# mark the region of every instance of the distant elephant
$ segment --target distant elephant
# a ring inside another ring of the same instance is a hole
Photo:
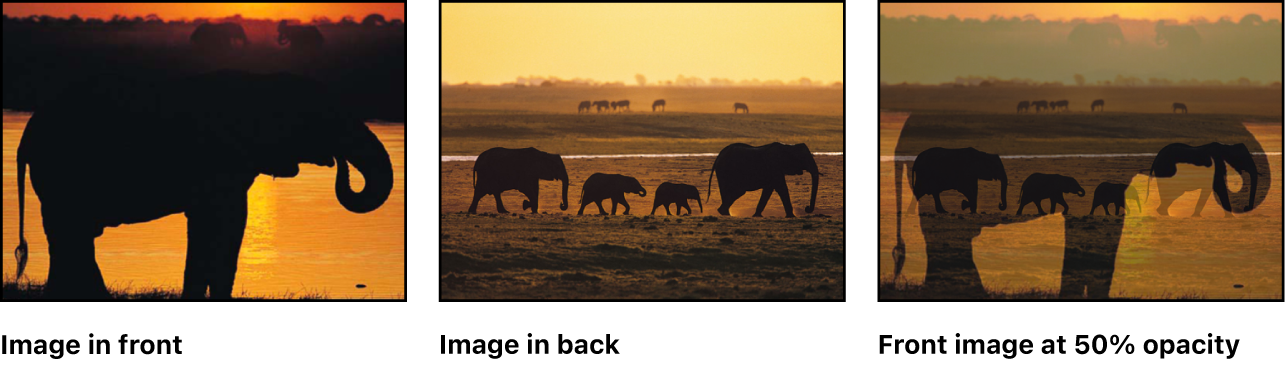
[[[197,48],[209,50],[216,50],[231,49],[237,47],[245,48],[250,45],[243,28],[240,24],[232,23],[224,23],[220,24],[208,23],[201,23],[193,32],[190,37],[190,40]]]
[[[278,26],[279,37],[277,41],[279,45],[289,45],[292,50],[304,50],[320,48],[324,43],[324,38],[316,26],[308,26],[288,25],[287,20],[282,20]]]
[[[394,176],[388,153],[376,135],[325,86],[305,78],[284,74],[263,75],[225,71],[171,81],[141,81],[107,77],[75,85],[34,113],[24,131],[17,152],[20,243],[17,252],[26,257],[25,224],[25,176],[30,165],[32,186],[41,202],[44,228],[49,243],[50,269],[44,292],[51,298],[105,298],[109,296],[95,257],[95,239],[103,234],[105,228],[145,222],[180,213],[187,217],[188,241],[182,296],[191,298],[230,298],[248,214],[247,192],[260,174],[286,179],[298,175],[302,163],[337,167],[335,192],[340,204],[350,212],[367,213],[381,207],[391,192]],[[356,167],[366,181],[362,191],[355,193],[349,185],[349,163]],[[110,112],[130,112],[128,116],[103,115]],[[26,268],[18,266],[19,277]]]
[[[1115,211],[1112,215],[1121,216],[1124,209],[1129,209],[1125,203],[1126,200],[1135,200],[1138,208],[1136,209],[1141,210],[1140,201],[1136,190],[1128,185],[1120,183],[1103,182],[1098,185],[1094,191],[1092,206],[1089,215],[1094,215],[1097,207],[1103,208],[1105,215],[1111,215],[1108,208],[1111,203],[1115,206]]]
[[[1034,107],[1035,113],[1041,113],[1042,110],[1048,108],[1048,102],[1044,100],[1039,100],[1041,101],[1033,101],[1032,104],[1033,109]]]
[[[1155,30],[1156,34],[1155,43],[1168,49],[1190,49],[1195,48],[1200,45],[1201,39],[1195,27],[1191,25],[1168,25],[1161,20],[1156,23]]]
[[[578,215],[582,215],[586,206],[592,203],[596,204],[601,215],[609,214],[602,206],[602,200],[611,199],[611,214],[616,215],[617,205],[624,206],[624,215],[629,215],[630,206],[623,196],[627,193],[633,193],[643,197],[647,195],[646,191],[636,178],[615,174],[594,173],[587,178],[583,186]]]
[[[1027,113],[1030,105],[1030,101],[1023,101],[1019,102],[1016,109],[1016,113],[1025,112]]]
[[[583,112],[583,111],[589,113],[591,109],[591,102],[589,101],[582,101],[581,103],[580,101],[578,108],[578,112],[579,114]]]
[[[708,201],[711,193],[711,179],[713,175],[719,183],[722,197],[721,205],[717,210],[721,215],[730,216],[729,209],[736,200],[749,191],[763,190],[753,217],[760,217],[772,193],[777,192],[785,210],[786,217],[795,217],[786,181],[785,175],[800,175],[808,171],[811,175],[812,181],[810,203],[805,209],[806,214],[814,212],[820,174],[813,156],[806,144],[786,145],[778,142],[756,147],[741,143],[731,144],[722,149],[715,160],[709,176]]]
[[[744,113],[749,113],[749,110],[747,105],[743,103],[735,103],[734,106],[735,113],[736,113],[740,110],[743,110]]]
[[[1172,105],[1173,111],[1174,114],[1177,110],[1181,110],[1182,112],[1187,114],[1188,112],[1186,105],[1182,103],[1175,103]]]
[[[623,100],[615,102],[616,107],[619,108],[629,111],[630,109],[630,101],[628,100]]]
[[[596,113],[601,112],[605,110],[609,110],[610,106],[610,102],[606,100],[602,100],[600,101],[595,101],[592,103],[596,108]]]
[[[1162,216],[1167,216],[1170,205],[1185,192],[1197,189],[1201,191],[1193,216],[1199,216],[1210,196],[1214,193],[1219,203],[1229,216],[1231,211],[1250,212],[1257,203],[1256,194],[1259,173],[1257,163],[1247,146],[1241,143],[1229,145],[1214,142],[1196,147],[1176,142],[1166,146],[1158,152],[1150,168],[1151,182],[1153,178],[1168,178],[1177,175],[1177,164],[1182,163],[1213,168],[1213,180],[1210,188],[1202,185],[1182,184],[1175,182],[1166,183],[1160,179],[1158,187],[1160,202],[1157,212]],[[1248,204],[1241,210],[1233,207],[1226,181],[1226,163],[1241,175],[1246,174],[1250,180],[1241,188],[1248,191]]]
[[[468,213],[472,214],[476,213],[479,200],[489,194],[493,195],[498,213],[509,213],[504,207],[501,195],[504,191],[517,190],[527,198],[522,204],[522,210],[530,210],[534,214],[539,211],[539,180],[562,181],[560,209],[566,211],[568,207],[567,197],[569,178],[564,164],[560,155],[547,153],[531,147],[518,149],[496,147],[485,151],[478,156],[473,167],[474,177],[473,185],[474,193]]]
[[[650,215],[655,214],[656,208],[663,207],[667,213],[667,215],[671,215],[670,207],[671,203],[677,205],[676,214],[679,214],[681,208],[685,209],[689,215],[693,214],[687,200],[697,200],[702,212],[702,201],[699,191],[695,186],[668,182],[665,182],[657,187],[654,194],[655,198]]]
[[[1022,183],[1017,211],[1016,215],[1022,215],[1024,208],[1028,203],[1032,203],[1037,207],[1039,216],[1046,214],[1040,204],[1042,200],[1050,200],[1052,214],[1056,213],[1056,205],[1064,207],[1063,215],[1068,215],[1069,208],[1063,196],[1064,193],[1073,193],[1080,197],[1085,196],[1085,191],[1074,178],[1057,174],[1033,173]]]
[[[1093,101],[1091,105],[1091,111],[1094,112],[1096,111],[1096,108],[1100,108],[1100,111],[1103,112],[1105,103],[1103,99],[1098,99]]]
[[[947,213],[940,199],[940,192],[955,190],[960,192],[968,199],[962,202],[961,210],[969,209],[972,214],[977,213],[978,180],[993,181],[1000,181],[1001,187],[999,210],[1007,209],[1006,199],[1007,176],[999,156],[979,151],[973,148],[948,149],[935,147],[925,150],[918,155],[909,173],[909,183],[914,195],[914,199],[918,199],[928,194],[932,195],[937,213]]]
[[[609,103],[611,108],[613,111],[617,111],[618,105],[617,101],[612,101]]]
[[[1078,23],[1070,33],[1068,37],[1068,42],[1074,47],[1086,49],[1095,49],[1120,46],[1126,43],[1122,29],[1115,23]]]
[[[1069,102],[1066,100],[1060,100],[1052,103],[1052,111],[1068,111]]]
[[[666,101],[661,99],[657,100],[655,100],[652,106],[652,110],[655,112],[657,111],[658,107],[661,107],[663,112],[665,112]]]

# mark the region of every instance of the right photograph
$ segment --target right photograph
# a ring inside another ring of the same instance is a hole
[[[1081,4],[1038,4],[1020,9],[1013,4],[881,4],[879,19],[879,301],[960,300],[1284,300],[1282,4]]]
[[[844,5],[836,4],[442,4],[440,300],[777,301],[845,301]]]

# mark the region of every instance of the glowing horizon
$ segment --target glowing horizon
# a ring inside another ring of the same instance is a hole
[[[1157,20],[1162,19],[1172,19],[1184,22],[1201,17],[1213,23],[1223,17],[1228,17],[1235,23],[1248,14],[1257,14],[1267,21],[1272,19],[1282,21],[1282,3],[1208,3],[1204,4],[1188,3],[1165,4],[1157,3],[1111,3],[1105,4],[1083,3],[1066,4],[1048,3],[899,3],[881,3],[880,14],[889,17],[898,17],[922,15],[937,18],[945,18],[950,15],[960,18],[970,18],[986,20],[995,15],[1004,18],[1032,16],[1044,21],[1057,20],[1069,20],[1077,18],[1099,18],[1117,15],[1121,18]]]
[[[828,84],[844,80],[843,4],[442,4],[442,81],[453,84],[464,82],[490,84],[514,82],[517,77],[552,76],[567,80],[579,78],[637,86],[636,74],[642,74],[649,84],[686,77],[731,79],[735,82],[750,79],[792,81],[803,77]]]
[[[239,14],[245,18],[258,19],[297,19],[308,21],[315,17],[324,16],[336,21],[345,16],[352,16],[356,21],[360,21],[369,14],[380,14],[390,20],[395,19],[405,20],[405,8],[403,3],[193,3],[189,4],[175,3],[3,3],[3,14],[16,18],[20,18],[35,15],[47,15],[61,18],[65,18],[76,15],[82,18],[93,18],[108,19],[115,15],[119,15],[131,17],[155,14],[165,20],[205,18],[220,18],[233,16]]]

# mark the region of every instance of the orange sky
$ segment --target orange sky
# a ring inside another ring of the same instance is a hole
[[[880,7],[880,13],[888,17],[901,17],[911,15],[924,15],[939,18],[954,15],[959,18],[987,19],[994,14],[1004,17],[1022,17],[1031,14],[1042,20],[1107,17],[1116,14],[1121,18],[1144,19],[1173,19],[1184,21],[1197,17],[1203,17],[1211,21],[1215,21],[1226,15],[1236,22],[1247,14],[1257,14],[1266,20],[1274,19],[1282,20],[1282,3],[1264,4],[1231,3],[1135,4],[1131,3],[1111,4],[1092,4],[1088,3],[1062,4],[1043,3],[1035,4],[1005,3],[985,3],[971,4],[951,3],[947,4],[935,3],[910,4],[905,3],[882,3]]]
[[[244,18],[269,19],[294,18],[307,21],[316,16],[325,16],[337,21],[344,16],[352,16],[359,21],[368,14],[378,13],[389,19],[405,19],[404,3],[316,3],[312,4],[296,3],[242,3],[230,4],[208,3],[183,4],[177,3],[81,3],[3,3],[3,13],[11,17],[24,17],[30,15],[49,15],[57,17],[65,17],[75,14],[83,18],[110,18],[114,15],[137,16],[156,14],[165,20],[184,18],[216,18],[241,14]]]

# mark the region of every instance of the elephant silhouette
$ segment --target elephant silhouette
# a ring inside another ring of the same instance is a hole
[[[1034,109],[1036,114],[1037,113],[1041,113],[1043,109],[1048,109],[1048,102],[1044,100],[1039,100],[1041,101],[1032,101],[1032,106]]]
[[[623,109],[627,111],[630,111],[630,101],[628,100],[620,100],[622,101],[618,101],[614,102],[616,108]]]
[[[278,26],[279,35],[277,41],[279,45],[288,45],[293,50],[311,50],[320,48],[325,41],[317,26],[311,26],[289,25],[286,20],[282,20]]]
[[[1156,45],[1164,47],[1168,49],[1192,49],[1198,47],[1201,42],[1201,38],[1194,26],[1190,25],[1169,25],[1161,20],[1156,23],[1155,28],[1156,36],[1155,41]]]
[[[601,215],[608,215],[602,205],[603,199],[611,199],[611,215],[616,215],[618,204],[624,206],[623,215],[629,215],[630,206],[623,196],[627,193],[633,193],[643,197],[647,195],[646,191],[636,178],[615,174],[594,173],[584,182],[580,202],[581,206],[577,215],[582,215],[586,206],[592,203],[596,204]]]
[[[1177,110],[1181,110],[1183,114],[1184,113],[1188,113],[1187,107],[1185,104],[1177,102],[1172,105],[1173,113],[1176,113]]]
[[[1016,109],[1016,113],[1024,112],[1027,113],[1030,105],[1030,101],[1023,101],[1019,102]]]
[[[734,106],[735,113],[736,113],[740,110],[741,110],[745,113],[749,113],[749,110],[747,105],[743,103],[735,103]]]
[[[922,152],[935,147],[956,148],[972,146],[980,151],[998,155],[1008,170],[1039,166],[1049,169],[1054,165],[1065,165],[1058,172],[1104,182],[1127,184],[1137,175],[1167,176],[1172,150],[1165,151],[1158,170],[1151,170],[1152,157],[1117,156],[1117,154],[1154,153],[1175,142],[1207,143],[1211,142],[1245,144],[1252,160],[1224,160],[1232,156],[1220,155],[1227,164],[1240,163],[1244,180],[1241,192],[1230,196],[1231,212],[1238,213],[1249,211],[1264,202],[1271,185],[1251,182],[1254,173],[1260,178],[1270,177],[1270,163],[1256,139],[1238,119],[1203,115],[1155,115],[1147,122],[1136,120],[1140,114],[1120,114],[1057,116],[1035,116],[1016,121],[1012,114],[977,114],[913,112],[905,121],[893,153],[897,218],[895,247],[891,254],[897,256],[907,250],[902,237],[902,185],[905,170],[916,169],[915,182],[909,173],[909,180],[915,187],[926,176],[916,163],[922,162]],[[933,297],[960,298],[988,298],[975,263],[972,245],[985,227],[1027,222],[1036,219],[1037,215],[1007,216],[953,216],[940,213],[924,202],[912,217],[919,220],[920,232],[925,241],[926,275],[922,289]],[[1064,218],[1064,250],[1058,294],[1060,298],[1109,298],[1112,284],[1125,218]],[[1031,155],[1070,154],[1112,156],[1112,160],[1099,161],[1097,157],[1074,160],[1035,158]],[[980,195],[992,195],[993,185],[980,182]],[[1133,122],[1132,130],[1124,133],[1116,122]],[[1090,200],[1079,203],[1070,200],[1071,206],[1085,209]],[[944,128],[971,128],[967,131],[948,132]],[[1193,239],[1210,239],[1206,235],[1195,233]],[[1217,149],[1209,145],[1209,157]]]
[[[1240,212],[1250,212],[1257,203],[1258,177],[1264,173],[1259,171],[1258,161],[1243,143],[1228,145],[1214,142],[1205,145],[1191,146],[1181,143],[1174,143],[1166,146],[1159,151],[1150,167],[1150,182],[1155,178],[1170,178],[1178,174],[1177,164],[1187,164],[1213,168],[1213,177],[1210,189],[1202,185],[1177,182],[1166,183],[1161,179],[1158,185],[1160,204],[1156,211],[1162,216],[1167,216],[1170,205],[1185,192],[1198,189],[1201,193],[1193,215],[1199,217],[1210,196],[1214,195],[1229,217],[1233,211],[1240,211],[1232,206],[1232,199],[1226,183],[1227,163],[1242,177],[1247,178],[1243,187],[1248,193],[1248,203]]]
[[[1105,103],[1103,99],[1097,99],[1092,102],[1091,107],[1091,111],[1094,112],[1096,111],[1096,108],[1100,108],[1100,111],[1103,112]]]
[[[1115,211],[1112,215],[1119,216],[1124,215],[1124,209],[1130,210],[1126,204],[1126,200],[1135,200],[1138,211],[1141,210],[1140,201],[1136,190],[1128,185],[1120,183],[1102,182],[1094,190],[1092,206],[1089,215],[1094,215],[1096,208],[1103,208],[1105,215],[1111,215],[1108,209],[1109,204],[1115,205]]]
[[[595,101],[592,103],[596,108],[596,113],[600,112],[611,109],[610,108],[610,102],[606,100],[603,100],[599,101]]]
[[[1071,45],[1078,48],[1087,49],[1096,49],[1120,46],[1126,43],[1121,27],[1115,23],[1080,23],[1069,33],[1068,40]]]
[[[1064,207],[1063,215],[1068,215],[1070,209],[1063,196],[1064,193],[1073,193],[1080,197],[1085,196],[1085,191],[1074,178],[1057,174],[1032,173],[1023,183],[1020,190],[1020,196],[1016,215],[1022,215],[1025,206],[1029,203],[1034,203],[1040,216],[1046,214],[1040,204],[1042,200],[1050,200],[1052,214],[1056,213],[1057,205]]]
[[[1068,110],[1069,102],[1066,100],[1060,100],[1052,103],[1051,105],[1052,111],[1063,111],[1067,112]]]
[[[560,155],[548,153],[531,147],[518,149],[496,147],[484,151],[477,158],[473,167],[473,181],[474,193],[468,213],[472,214],[476,213],[480,199],[489,194],[493,195],[498,213],[509,213],[504,207],[501,195],[504,191],[517,190],[527,198],[521,205],[522,210],[530,210],[534,215],[539,210],[539,180],[562,181],[560,209],[566,211],[568,207],[567,197],[569,182],[567,171]]]
[[[654,215],[658,207],[663,207],[668,215],[672,215],[669,208],[671,204],[676,204],[676,214],[679,214],[681,208],[685,209],[690,216],[692,212],[687,200],[697,200],[700,207],[700,213],[702,210],[702,200],[699,191],[695,186],[677,183],[665,182],[656,188],[654,193],[655,198],[650,215]]]
[[[243,28],[240,24],[234,23],[223,23],[219,24],[209,23],[202,23],[191,33],[190,40],[194,46],[200,49],[211,50],[222,50],[231,49],[239,47],[244,48],[250,44]]]
[[[1001,197],[1000,210],[1006,210],[1006,192],[1007,176],[999,155],[982,152],[973,148],[948,149],[936,147],[928,149],[920,153],[909,172],[909,184],[913,192],[914,200],[918,200],[925,195],[931,194],[935,203],[935,210],[939,213],[947,213],[941,202],[940,193],[950,190],[956,190],[965,195],[967,200],[962,202],[961,208],[977,214],[978,180],[992,181],[996,180],[1001,182]]]
[[[617,111],[618,105],[617,101],[613,101],[609,103],[611,108],[613,111]]]
[[[713,175],[719,183],[722,199],[717,211],[724,216],[730,215],[729,210],[736,200],[749,191],[763,190],[753,217],[760,217],[773,192],[777,192],[785,210],[786,217],[795,217],[786,182],[785,175],[801,175],[805,172],[810,172],[812,181],[810,203],[805,209],[806,214],[814,212],[820,174],[813,156],[806,144],[788,145],[776,142],[757,147],[742,143],[731,144],[722,149],[714,161],[708,181],[708,202],[711,194],[711,179]]]
[[[356,213],[372,212],[385,202],[393,185],[393,171],[386,148],[357,115],[347,112],[326,86],[305,78],[284,74],[265,75],[224,71],[175,80],[130,80],[117,77],[104,77],[76,84],[33,114],[22,135],[17,152],[20,242],[17,254],[26,257],[25,224],[25,176],[30,166],[33,189],[42,203],[42,215],[50,253],[50,268],[45,290],[50,298],[92,299],[109,297],[95,255],[95,240],[108,227],[141,223],[180,213],[187,217],[188,239],[182,297],[191,298],[231,298],[247,216],[247,193],[259,174],[282,178],[297,176],[301,162],[337,168],[335,194],[343,208]],[[362,191],[355,193],[349,185],[349,164],[354,165],[366,181]],[[103,116],[104,112],[131,112],[128,117]],[[26,269],[20,261],[19,276]]]
[[[653,112],[657,111],[658,107],[661,107],[663,112],[665,112],[666,101],[661,99],[657,100],[656,99],[652,105],[652,108]]]
[[[583,112],[589,113],[591,109],[591,101],[582,101],[581,103],[580,101],[578,108],[578,112],[579,114]]]

